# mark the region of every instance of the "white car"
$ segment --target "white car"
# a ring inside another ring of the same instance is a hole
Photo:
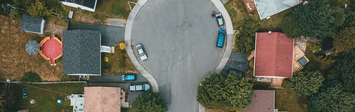
[[[148,57],[145,51],[144,52],[144,48],[142,44],[138,44],[137,46],[136,44],[136,48],[139,56],[142,61],[148,60],[147,59]]]
[[[221,13],[216,13],[215,16],[219,27],[224,25],[224,22],[223,17]]]

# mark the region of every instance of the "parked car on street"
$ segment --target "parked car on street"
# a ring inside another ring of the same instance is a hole
[[[219,27],[223,26],[224,24],[224,22],[223,17],[221,13],[216,13],[215,16]]]
[[[23,88],[23,99],[27,99],[27,88]]]
[[[124,81],[133,81],[137,79],[137,76],[133,74],[126,74],[122,75],[121,79]]]
[[[229,69],[229,74],[235,74],[242,75],[244,73],[242,71],[234,69]]]
[[[218,36],[216,47],[221,48],[223,47],[224,42],[225,38],[225,34],[226,34],[225,30],[221,29],[220,31],[219,29]]]
[[[142,44],[138,44],[137,46],[136,44],[136,48],[139,56],[142,61],[148,60],[147,59],[148,57],[146,53]]]
[[[132,91],[146,91],[150,89],[150,85],[148,84],[131,84],[129,88],[131,92]]]

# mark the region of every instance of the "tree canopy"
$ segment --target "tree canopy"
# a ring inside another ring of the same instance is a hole
[[[305,96],[309,96],[313,94],[318,92],[320,86],[321,88],[322,84],[322,81],[323,83],[324,79],[321,73],[318,71],[312,72],[314,71],[299,71],[295,73],[291,80],[294,88],[295,93]]]
[[[292,14],[288,14],[286,15],[285,15],[282,21],[282,29],[284,33],[285,33],[287,37],[292,38],[297,38],[301,36],[300,33],[300,26],[296,18],[293,17]]]
[[[198,87],[198,91],[197,100],[200,104],[207,108],[221,108],[226,109],[230,111],[237,111],[241,109],[245,109],[247,105],[251,104],[252,88],[252,84],[251,84],[240,75],[230,74],[227,75],[223,74],[211,74],[210,76],[206,78],[202,81]]]
[[[41,79],[38,74],[32,72],[29,72],[25,73],[25,74],[20,80],[20,81],[27,82],[41,82]]]
[[[258,26],[260,22],[255,20],[251,18],[246,18],[243,23],[245,23],[240,27],[242,28],[240,32],[239,36],[236,37],[236,44],[238,48],[239,51],[244,52],[250,51],[254,49],[255,45],[255,34],[258,28]]]
[[[317,94],[309,99],[308,103],[308,107],[310,112],[347,112],[351,110],[354,106],[355,102],[355,95],[349,92],[346,92],[342,90],[343,86],[339,83],[335,83],[331,82],[332,84],[332,86],[327,87],[323,89]]]
[[[165,99],[160,96],[160,92],[152,92],[152,90],[148,90],[147,94],[145,94],[137,96],[135,100],[133,101],[132,106],[138,112],[164,112],[168,110],[167,105],[167,103]]]
[[[330,36],[335,33],[334,20],[334,7],[333,7],[329,5],[328,0],[314,0],[312,1],[311,1],[306,4],[301,4],[296,7],[292,12],[292,17],[285,16],[284,20],[283,31],[287,33],[285,34],[290,36],[290,38],[294,38],[299,31],[299,35],[312,38],[321,39],[325,38],[328,36]],[[299,28],[298,29],[296,24],[296,26],[290,26],[298,23],[299,24]],[[286,22],[290,22],[291,25],[286,25],[285,21]],[[296,31],[291,31],[294,30]]]
[[[354,72],[355,64],[355,53],[351,53],[353,54],[349,54],[343,57],[336,63],[335,68],[337,71],[337,73],[341,74],[341,78],[343,82],[344,88],[344,90],[349,91],[355,93],[355,70]]]
[[[333,46],[337,53],[338,52],[343,52],[347,53],[351,52],[354,47],[355,49],[355,27],[349,27],[351,28],[346,28],[342,30],[341,30],[337,33],[333,42]]]
[[[34,4],[33,2],[27,11],[29,14],[30,15],[36,17],[42,17],[49,16],[53,13],[51,8],[50,11],[46,6],[44,1],[36,0]]]

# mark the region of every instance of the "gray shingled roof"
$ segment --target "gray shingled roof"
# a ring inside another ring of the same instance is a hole
[[[67,31],[63,31],[63,74],[86,74],[101,75],[101,55],[100,51],[101,41],[101,32],[99,31],[87,30],[71,30]]]
[[[304,66],[308,63],[305,57],[303,57],[299,59],[298,62],[303,66]]]
[[[95,6],[95,4],[96,0],[60,0],[58,1],[68,2],[75,3],[79,5],[85,6],[90,8],[94,8]]]
[[[41,33],[41,29],[42,23],[41,25],[43,18],[36,17],[32,17],[28,15],[24,15],[22,16],[21,25],[21,30],[29,32]]]
[[[299,4],[300,3],[299,0],[254,0],[255,4],[257,8],[258,14],[259,12],[260,19],[264,19],[278,13],[295,6]]]

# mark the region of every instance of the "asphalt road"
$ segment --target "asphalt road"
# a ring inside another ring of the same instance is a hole
[[[104,45],[109,46],[113,46],[118,42],[124,41],[124,36],[125,28],[123,27],[110,26],[100,25],[87,25],[73,24],[69,24],[69,26],[68,30],[74,30],[79,29],[92,30],[101,31],[101,44]]]
[[[153,1],[149,1],[140,9],[134,21],[132,29],[132,38],[133,46],[142,43],[148,55],[148,60],[140,62],[144,68],[154,76],[158,83],[160,92],[162,92],[162,96],[167,99],[169,112],[198,112],[198,103],[196,99],[198,85],[202,78],[206,76],[212,72],[221,60],[224,50],[216,48],[217,37],[219,29],[217,25],[216,19],[211,17],[212,11],[218,12],[216,7],[208,0],[155,0]],[[137,56],[137,52],[134,46],[134,52]]]

